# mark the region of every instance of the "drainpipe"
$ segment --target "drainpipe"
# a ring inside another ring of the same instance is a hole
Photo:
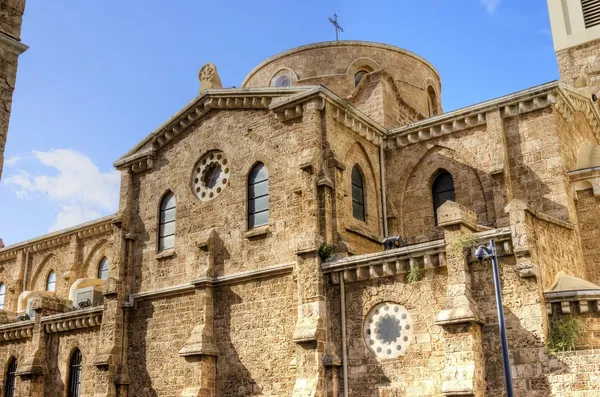
[[[340,288],[341,310],[341,316],[342,338],[342,355],[343,385],[344,397],[348,397],[348,372],[346,332],[346,319],[345,296],[345,285],[344,281],[343,272],[340,272]]]
[[[388,237],[388,232],[387,209],[386,189],[385,170],[384,145],[385,140],[380,143],[380,154],[379,158],[380,164],[380,180],[381,186],[382,206],[383,222],[383,226],[384,238]]]

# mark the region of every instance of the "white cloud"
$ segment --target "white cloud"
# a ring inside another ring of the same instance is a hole
[[[501,0],[481,0],[481,3],[486,7],[487,11],[491,14],[493,14],[498,6],[500,4]]]
[[[5,159],[4,163],[8,166],[10,166],[14,165],[22,159],[20,156],[12,156],[10,157]]]
[[[48,230],[52,231],[72,226],[116,211],[118,202],[120,176],[118,172],[114,170],[103,172],[84,154],[68,149],[56,149],[45,152],[35,150],[32,155],[43,166],[54,169],[56,172],[41,173],[34,175],[24,170],[20,170],[15,174],[6,177],[5,184],[12,186],[17,197],[24,199],[37,199],[41,196],[45,197],[59,207],[54,223]]]

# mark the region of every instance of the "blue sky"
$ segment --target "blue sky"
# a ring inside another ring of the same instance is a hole
[[[239,86],[248,72],[262,60],[279,52],[301,45],[335,39],[334,30],[327,20],[335,11],[344,30],[339,39],[383,42],[405,48],[427,58],[440,72],[442,80],[442,101],[445,112],[558,78],[545,0],[387,0],[369,3],[354,1],[244,1],[210,2],[191,0],[104,0],[100,1],[52,0],[28,0],[21,37],[30,48],[20,59],[11,117],[3,178],[0,185],[0,237],[10,244],[114,212],[117,206],[119,178],[111,163],[198,94],[197,71],[206,62],[216,63],[224,87]]]

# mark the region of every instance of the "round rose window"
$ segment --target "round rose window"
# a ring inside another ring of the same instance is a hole
[[[365,341],[370,350],[378,357],[383,358],[394,358],[399,356],[405,354],[411,342],[412,334],[412,321],[409,313],[403,306],[390,302],[384,302],[374,306],[368,314],[364,324],[364,335]]]
[[[212,199],[219,195],[222,191],[229,183],[229,173],[230,171],[228,161],[223,152],[216,150],[208,152],[202,156],[195,166],[192,176],[192,188],[196,196],[202,201],[207,201]]]

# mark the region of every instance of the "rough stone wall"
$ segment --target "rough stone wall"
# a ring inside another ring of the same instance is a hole
[[[584,351],[568,352],[560,353],[550,356],[548,364],[548,382],[550,386],[551,395],[558,397],[576,396],[591,397],[598,395],[600,388],[600,369],[598,364],[600,361],[600,350],[586,350]]]
[[[333,111],[327,107],[326,116],[326,137],[328,148],[333,156],[329,161],[338,164],[331,168],[334,174],[336,190],[334,215],[337,228],[337,232],[352,254],[361,254],[380,250],[383,236],[381,210],[379,148],[358,135],[333,118]],[[351,176],[353,165],[358,165],[363,175],[366,217],[364,222],[353,217],[352,210],[352,193]]]
[[[434,220],[431,185],[439,170],[446,170],[452,174],[454,181],[456,201],[476,213],[480,224],[494,225],[496,216],[493,204],[492,182],[488,173],[491,166],[491,153],[502,149],[491,142],[484,127],[477,127],[458,133],[440,137],[432,142],[415,144],[393,150],[387,150],[385,154],[388,207],[390,234],[400,234],[410,242],[426,241],[442,237],[442,231],[434,227]]]
[[[556,53],[561,80],[570,85],[574,85],[575,80],[580,76],[583,66],[587,65],[588,69],[589,87],[591,88],[591,92],[596,93],[600,92],[600,58],[598,55],[600,51],[600,40],[594,40],[581,45],[561,50]]]
[[[3,45],[0,48],[0,101],[2,105],[0,108],[0,180],[2,175],[5,148],[12,101],[12,97],[16,79],[18,54]],[[0,3],[0,33],[7,35],[13,40],[20,41],[20,36],[22,17],[25,6],[25,0],[5,0]]]
[[[10,361],[14,356],[17,360],[17,363],[22,362],[24,357],[24,353],[30,339],[21,339],[10,344],[4,344],[0,345],[0,367],[3,371],[0,382],[1,390],[4,391],[5,385],[5,378],[4,373],[8,367]],[[17,396],[21,396],[22,389],[21,384],[21,378],[16,376],[16,381],[15,388],[16,386],[15,395]]]
[[[244,82],[243,87],[268,87],[272,76],[282,68],[290,68],[298,77],[296,84],[323,84],[343,98],[349,97],[354,89],[354,74],[364,66],[370,71],[381,69],[392,75],[401,97],[408,105],[421,114],[425,116],[429,114],[426,88],[429,84],[436,88],[436,93],[440,92],[441,83],[437,72],[423,59],[407,51],[391,46],[374,43],[354,41],[342,41],[336,42],[320,43],[302,47],[278,55],[267,60],[250,73]],[[437,103],[442,103],[439,97]]]
[[[441,396],[442,373],[445,365],[445,353],[442,328],[433,323],[445,300],[446,294],[446,278],[445,269],[425,270],[423,281],[407,284],[404,273],[396,277],[346,284],[346,322],[348,349],[349,396]],[[391,301],[404,306],[411,315],[413,323],[412,343],[405,354],[396,359],[380,360],[365,346],[363,331],[363,321],[373,306],[383,301]],[[339,288],[331,286],[328,290],[328,303],[331,308],[330,336],[341,353],[341,322]]]
[[[130,323],[128,330],[128,342],[127,350],[130,379],[130,395],[151,396],[180,396],[188,381],[193,382],[189,378],[192,374],[193,364],[178,355],[178,351],[183,347],[194,325],[200,320],[200,308],[195,306],[194,292],[181,295],[148,301],[139,302],[136,309],[129,313]]]
[[[587,313],[577,313],[576,317],[579,321],[581,326],[579,337],[576,342],[576,350],[596,349],[600,348],[600,312],[589,312]]]
[[[251,395],[290,396],[296,376],[295,368],[291,364],[295,347],[292,337],[297,314],[295,284],[290,276],[255,281],[244,284],[220,287],[216,290],[215,325],[215,337],[219,354],[217,361],[217,396],[237,396],[242,397]]]
[[[597,244],[600,239],[600,201],[598,197],[594,197],[592,188],[587,190],[577,192],[577,215],[581,239],[581,245],[583,252],[584,259],[587,269],[586,280],[596,284],[600,284],[600,246]]]
[[[67,232],[53,236],[59,239],[63,238],[63,241],[48,248],[38,248],[36,242],[12,249],[8,247],[0,252],[0,282],[6,283],[7,287],[5,310],[17,311],[18,297],[23,290],[23,277],[25,277],[25,290],[46,290],[46,281],[51,270],[56,273],[55,296],[65,299],[69,298],[69,290],[73,282],[80,278],[96,278],[98,274],[98,267],[101,259],[106,256],[110,260],[112,254],[108,241],[111,237],[111,229],[96,235],[78,237],[76,233]],[[25,272],[25,260],[30,261]],[[2,254],[6,254],[7,259],[2,259]],[[13,251],[15,255],[8,255]],[[26,251],[30,251],[28,256]]]
[[[217,111],[191,126],[158,154],[152,171],[134,175],[132,222],[131,232],[136,234],[132,274],[135,278],[132,292],[148,290],[186,283],[199,275],[197,238],[203,231],[215,227],[223,248],[215,260],[215,276],[229,274],[294,261],[295,251],[294,236],[302,232],[298,227],[306,217],[302,203],[302,171],[299,167],[304,151],[314,150],[316,133],[298,121],[280,123],[272,113],[260,111]],[[229,185],[214,199],[202,203],[194,194],[191,185],[192,172],[197,162],[204,153],[214,149],[220,149],[227,157],[230,170]],[[250,170],[259,160],[267,166],[269,174],[269,232],[254,238],[245,238],[248,230],[247,209],[247,180]],[[169,189],[176,197],[176,229],[175,246],[168,257],[157,256],[159,201]]]
[[[82,352],[81,391],[81,396],[91,396],[95,394],[96,390],[95,382],[97,367],[93,364],[96,352],[96,346],[98,345],[99,327],[95,327],[80,331],[50,334],[48,337],[45,357],[48,371],[45,377],[45,395],[52,396],[57,396],[66,395],[66,392],[69,380],[69,367],[71,355],[76,347]]]

